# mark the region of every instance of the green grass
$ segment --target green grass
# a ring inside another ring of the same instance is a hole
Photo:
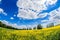
[[[37,30],[14,30],[5,28],[1,28],[0,26],[0,40],[60,40],[60,25],[55,26],[57,27],[48,28]]]

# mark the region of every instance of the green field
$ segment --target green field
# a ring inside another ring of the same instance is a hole
[[[15,30],[4,28],[0,27],[0,40],[60,40],[60,25],[50,28],[48,28],[37,30]]]

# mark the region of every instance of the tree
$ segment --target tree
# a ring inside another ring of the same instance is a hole
[[[47,28],[52,27],[54,27],[54,23],[51,23],[47,25]]]
[[[37,29],[35,26],[33,29]]]
[[[0,28],[2,26],[2,22],[0,20]]]
[[[29,28],[29,30],[32,30],[32,28]]]
[[[22,30],[26,30],[26,28],[22,28]]]
[[[37,29],[42,29],[42,25],[40,24],[38,24],[37,27]]]
[[[5,24],[3,24],[0,20],[0,27],[11,29],[16,29],[16,30],[18,29],[11,26],[9,26]]]
[[[37,30],[37,26],[36,26],[32,28],[35,30]]]

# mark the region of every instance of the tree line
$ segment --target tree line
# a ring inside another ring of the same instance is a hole
[[[0,20],[0,27],[6,28],[9,29],[16,29],[16,30],[18,29],[11,26],[9,26],[5,24],[3,24]]]
[[[39,29],[43,29],[43,26],[40,24],[39,23],[36,27],[30,28],[25,28],[19,29],[11,26],[5,25],[7,24],[3,24],[0,20],[0,27],[11,29],[20,30],[33,30],[31,29],[35,30]],[[53,27],[54,27],[54,23],[49,23],[51,24],[48,24],[46,28]]]

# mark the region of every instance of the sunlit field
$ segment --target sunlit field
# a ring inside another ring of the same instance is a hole
[[[16,30],[4,28],[0,27],[0,40],[60,40],[60,25],[57,25],[57,26],[49,28],[47,28],[36,30]]]

